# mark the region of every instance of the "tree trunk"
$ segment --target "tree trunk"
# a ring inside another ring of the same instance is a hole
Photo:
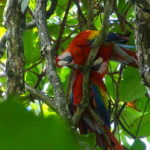
[[[4,12],[4,24],[7,29],[6,43],[7,55],[7,59],[6,70],[8,79],[7,82],[7,95],[16,94],[21,94],[24,90],[24,78],[23,80],[24,75],[23,71],[24,63],[24,54],[23,49],[22,34],[23,32],[22,25],[24,21],[23,16],[21,12],[21,2],[18,0],[7,0],[7,3]]]
[[[148,94],[150,98],[150,2],[149,0],[145,0],[141,3],[137,0],[136,3],[136,37],[136,43],[138,52],[139,62],[140,69],[141,75],[143,79],[144,83],[146,86],[148,90]]]

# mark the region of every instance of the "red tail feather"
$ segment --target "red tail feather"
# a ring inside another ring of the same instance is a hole
[[[112,134],[107,126],[104,126],[104,129],[106,133],[109,137],[111,142],[112,148],[111,146],[110,150],[124,150],[124,149],[121,145],[117,140],[113,134]]]

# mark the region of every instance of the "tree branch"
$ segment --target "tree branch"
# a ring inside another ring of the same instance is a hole
[[[79,4],[79,1],[78,0],[74,0],[78,10],[78,15],[80,28],[81,32],[83,29],[84,31],[86,27],[87,29],[86,24],[87,26],[87,20],[84,15]]]
[[[84,75],[83,86],[83,95],[82,100],[80,104],[80,105],[79,109],[78,106],[75,114],[73,118],[73,122],[76,124],[80,119],[80,118],[82,115],[82,114],[87,106],[88,106],[90,101],[89,96],[90,98],[89,92],[89,88],[86,87],[89,87],[89,82],[90,72],[93,61],[96,56],[100,46],[104,41],[105,40],[108,29],[109,23],[109,17],[111,13],[112,8],[114,1],[115,0],[107,0],[107,2],[104,12],[104,18],[100,34],[98,36],[95,40],[93,44],[92,43],[92,48],[90,54],[86,63],[84,67],[83,68]],[[82,110],[80,110],[80,107],[82,107]]]
[[[96,29],[94,25],[94,1],[93,0],[89,0],[87,1],[88,7],[88,15],[87,19],[88,17],[87,22],[87,28],[90,29]]]
[[[61,25],[59,34],[56,42],[55,47],[53,51],[54,52],[55,52],[54,56],[55,54],[56,56],[56,52],[57,52],[60,46],[60,45],[62,38],[63,33],[65,28],[65,23],[66,25],[67,18],[69,11],[72,1],[73,0],[68,0],[68,4],[66,8],[65,12]]]
[[[32,94],[38,99],[43,101],[45,103],[52,109],[56,112],[57,112],[56,106],[55,105],[54,98],[50,98],[47,96],[46,96],[42,93],[38,91],[34,88],[30,86],[27,84],[25,86],[26,90],[30,92]]]
[[[59,114],[64,118],[69,121],[70,124],[71,115],[68,108],[67,102],[60,79],[56,71],[53,61],[51,44],[49,37],[48,28],[47,29],[46,18],[46,13],[45,9],[46,1],[44,0],[37,0],[37,7],[36,5],[35,15],[36,25],[38,29],[39,33],[39,35],[41,43],[41,51],[44,51],[46,55],[47,65],[46,69],[47,73],[47,77],[48,76],[51,83],[52,84],[55,98],[55,100],[57,108],[56,108]]]
[[[46,18],[49,18],[54,12],[56,8],[58,0],[51,0],[51,5],[49,9],[46,13]],[[36,27],[36,23],[35,20],[33,20],[26,25],[26,29],[31,29],[35,27]]]

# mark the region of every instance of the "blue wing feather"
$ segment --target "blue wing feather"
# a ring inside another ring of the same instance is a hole
[[[97,111],[100,116],[104,122],[104,124],[108,126],[109,128],[110,124],[110,115],[104,102],[103,98],[101,94],[100,89],[97,85],[93,84],[92,85],[92,90],[95,102],[97,106]]]

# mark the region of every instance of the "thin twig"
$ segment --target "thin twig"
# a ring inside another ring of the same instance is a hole
[[[137,138],[140,127],[141,124],[145,114],[149,101],[149,99],[147,99],[147,102],[144,109],[143,113],[139,122],[138,126],[135,137]]]
[[[72,1],[73,0],[68,0],[68,4],[65,11],[64,17],[62,21],[59,33],[55,46],[54,51],[53,49],[54,55],[55,57],[56,55],[56,54],[60,46],[63,34],[65,27],[65,23],[66,25],[67,18],[69,11]]]
[[[136,139],[136,137],[128,130],[126,128],[122,122],[118,119],[118,121],[124,131],[128,133],[132,138]]]

